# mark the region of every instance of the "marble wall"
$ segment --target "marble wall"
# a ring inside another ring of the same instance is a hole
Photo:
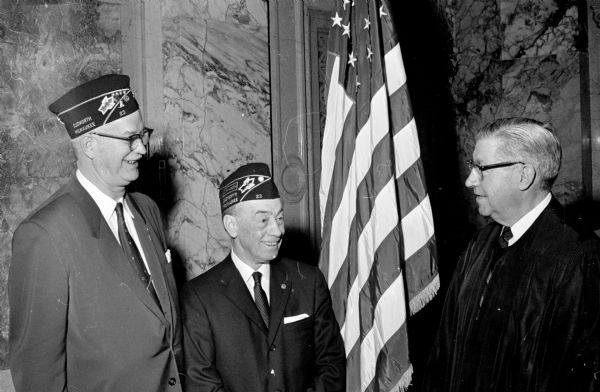
[[[455,74],[451,83],[457,123],[459,158],[463,162],[470,157],[474,146],[472,139],[475,130],[496,118],[514,116],[527,116],[552,124],[563,147],[563,165],[553,190],[554,194],[565,204],[572,204],[583,197],[582,155],[581,80],[580,67],[578,7],[576,1],[536,0],[521,1],[513,0],[466,0],[447,4],[446,13],[453,26]],[[471,212],[473,220],[478,221],[475,207],[473,202]],[[464,164],[461,178],[466,178],[467,174]],[[472,199],[467,191],[465,196]]]
[[[91,1],[64,0],[46,4],[42,1],[16,2],[3,2],[0,11],[0,100],[2,107],[0,122],[0,369],[7,369],[8,307],[6,288],[12,234],[21,220],[66,181],[73,171],[75,159],[70,149],[69,139],[64,129],[47,109],[47,105],[68,89],[80,83],[105,73],[120,72],[121,56],[121,38],[118,24],[112,23],[112,16],[118,14],[118,5]],[[5,384],[0,379],[0,386]]]
[[[229,238],[222,227],[218,197],[218,184],[231,172],[241,165],[251,161],[260,161],[271,164],[269,73],[268,60],[267,3],[261,0],[196,0],[192,1],[168,0],[162,6],[165,116],[166,136],[163,147],[166,151],[174,195],[172,204],[167,206],[169,236],[173,248],[184,262],[188,279],[197,275],[224,258],[228,252]]]

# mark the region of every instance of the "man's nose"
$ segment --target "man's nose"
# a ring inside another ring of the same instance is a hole
[[[140,155],[144,155],[148,152],[147,151],[148,146],[143,144],[141,141],[142,140],[138,140],[133,151],[140,154]]]
[[[479,182],[480,180],[479,176],[474,168],[472,168],[465,182],[465,186],[469,188],[475,187]]]
[[[284,226],[283,221],[280,221],[276,218],[272,219],[269,225],[269,234],[273,235],[278,237],[283,235],[285,230],[284,231]]]

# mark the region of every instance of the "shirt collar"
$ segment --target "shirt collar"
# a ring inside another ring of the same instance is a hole
[[[542,201],[510,227],[513,236],[508,242],[508,246],[513,245],[531,226],[549,204],[551,200],[551,193],[548,193]]]
[[[133,219],[134,217],[128,205],[123,197],[116,201],[112,198],[101,191],[98,187],[85,177],[85,176],[78,168],[76,172],[76,177],[84,189],[88,192],[99,208],[103,217],[108,223],[113,213],[114,213],[117,202],[123,202],[124,208],[124,213]]]
[[[262,279],[266,279],[266,283],[270,281],[270,264],[263,264],[256,270],[253,269],[239,258],[232,249],[231,252],[231,257],[234,264],[242,276],[244,282],[248,283],[249,281],[253,282],[252,274],[257,271],[262,273]]]

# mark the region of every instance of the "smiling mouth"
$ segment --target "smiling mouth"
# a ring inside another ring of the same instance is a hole
[[[138,161],[136,160],[123,160],[127,163],[133,165],[137,165]]]
[[[271,247],[276,247],[279,243],[281,241],[273,241],[269,242],[263,241],[265,242],[261,242],[266,246]]]

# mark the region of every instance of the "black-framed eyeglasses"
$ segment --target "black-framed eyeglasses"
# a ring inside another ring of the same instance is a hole
[[[121,140],[129,142],[129,146],[131,151],[135,150],[142,145],[145,147],[148,146],[149,141],[151,135],[154,130],[153,129],[144,127],[142,132],[127,137],[111,135],[103,133],[95,132],[89,132],[92,134],[98,135],[98,136]]]
[[[512,166],[518,164],[526,164],[520,161],[512,162],[502,162],[493,164],[485,165],[479,165],[474,163],[470,158],[467,162],[467,164],[470,172],[474,169],[479,176],[482,177],[484,172],[488,170],[505,167]]]

